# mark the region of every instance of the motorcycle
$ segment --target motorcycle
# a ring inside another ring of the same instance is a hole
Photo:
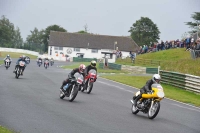
[[[50,62],[51,66],[55,63],[54,62],[52,59]]]
[[[63,92],[60,88],[60,99],[63,99],[65,97],[69,97],[69,101],[71,102],[75,99],[77,95],[79,90],[79,86],[82,84],[83,80],[81,77],[77,77],[79,78],[75,78],[69,79],[71,82],[67,84],[68,87],[66,91]]]
[[[38,66],[40,67],[42,65],[42,61],[40,60],[38,60]]]
[[[48,59],[47,61],[46,59],[44,63],[45,63],[44,66],[46,70],[49,63]]]
[[[30,63],[30,59],[27,55],[25,59],[28,64]]]
[[[10,61],[11,60],[7,59],[6,58],[5,63],[6,71],[10,66]]]
[[[22,73],[22,71],[25,66],[25,62],[24,61],[20,61],[19,63],[20,64],[16,66],[15,76],[16,75],[15,77],[18,78],[19,78],[19,77]]]
[[[89,73],[85,78],[86,83],[85,84],[82,88],[81,86],[81,90],[83,93],[86,89],[86,93],[89,94],[90,94],[93,88],[94,81],[97,79],[96,71],[92,69],[92,70],[89,71]]]
[[[164,95],[163,87],[159,84],[153,84],[152,86],[152,90],[146,94],[142,94],[142,98],[137,101],[136,105],[134,105],[134,101],[137,97],[138,96],[140,95],[140,91],[136,92],[135,97],[134,95],[133,100],[130,100],[132,104],[132,108],[131,109],[133,114],[137,114],[140,111],[146,114],[148,114],[148,118],[150,119],[154,119],[157,115],[160,109],[160,101],[164,98],[165,94]]]

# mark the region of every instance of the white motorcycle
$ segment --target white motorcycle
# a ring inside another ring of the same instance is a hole
[[[10,66],[10,61],[11,60],[7,59],[6,58],[5,63],[6,71]]]

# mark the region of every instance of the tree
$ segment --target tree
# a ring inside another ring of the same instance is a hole
[[[77,32],[79,33],[88,33],[86,31],[82,30],[80,31]]]
[[[191,15],[191,18],[195,21],[193,22],[186,22],[186,26],[187,25],[193,30],[189,32],[192,33],[196,33],[198,28],[199,28],[200,22],[200,12],[193,12],[195,13]]]
[[[2,16],[0,20],[0,46],[5,47],[13,47],[13,44],[12,44],[14,40],[13,41],[13,37],[15,33],[14,28],[14,24],[13,24],[8,20],[10,19],[8,19],[4,16]]]
[[[136,21],[132,26],[128,32],[132,33],[131,34],[132,39],[139,45],[141,46],[142,45],[146,45],[151,43],[156,42],[158,41],[160,32],[156,24],[153,23],[152,20],[147,17],[141,17],[141,19]]]
[[[19,27],[18,26],[14,32],[13,41],[14,41],[13,44],[14,42],[14,47],[17,48],[22,48],[23,43],[23,39],[22,39]]]
[[[28,35],[26,39],[28,46],[29,44],[29,49],[32,50],[40,52],[44,51],[43,49],[42,51],[43,44],[43,40],[44,30],[39,31],[36,27],[35,27],[33,31],[29,31],[31,32],[31,35]]]
[[[50,32],[51,31],[55,31],[66,32],[68,31],[63,28],[57,25],[50,25],[52,26],[48,26],[44,31],[43,37],[42,37],[44,45],[44,49],[46,53],[48,50],[48,43]]]

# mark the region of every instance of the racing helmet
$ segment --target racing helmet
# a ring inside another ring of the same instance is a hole
[[[79,67],[79,71],[80,73],[84,73],[86,66],[83,64],[82,63]]]
[[[159,83],[161,79],[160,75],[158,74],[154,74],[152,78],[153,82],[159,84]]]
[[[94,60],[91,61],[91,66],[95,67],[96,65],[96,61]]]

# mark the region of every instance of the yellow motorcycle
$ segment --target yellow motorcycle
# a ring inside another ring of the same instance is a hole
[[[134,101],[137,97],[138,96],[140,95],[140,91],[136,92],[135,96],[134,96],[133,100],[130,100],[132,104],[132,108],[131,109],[133,114],[137,114],[140,111],[146,114],[148,113],[148,118],[150,119],[154,119],[157,115],[160,109],[160,101],[164,98],[165,94],[164,95],[163,87],[159,84],[154,84],[150,87],[152,87],[152,90],[151,91],[146,93],[147,94],[142,94],[142,98],[137,101],[136,105],[134,105]]]

